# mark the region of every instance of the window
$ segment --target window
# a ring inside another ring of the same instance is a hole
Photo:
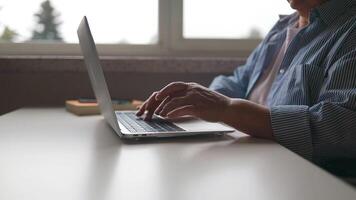
[[[77,42],[76,30],[81,19],[85,14],[88,18],[95,40],[98,44],[98,49],[101,55],[212,55],[236,55],[240,52],[247,54],[259,43],[278,18],[278,14],[288,14],[292,12],[287,2],[279,0],[262,1],[256,0],[120,0],[87,1],[83,0],[33,0],[29,1],[17,0],[5,0],[0,3],[0,55],[9,54],[81,55]]]
[[[98,1],[74,0],[52,0],[48,1],[42,0],[33,0],[29,1],[17,0],[9,0],[1,3],[0,18],[0,22],[3,29],[7,28],[15,33],[13,39],[5,38],[11,41],[18,42],[48,42],[57,41],[69,43],[78,43],[76,32],[78,24],[83,16],[86,15],[90,21],[92,31],[97,43],[113,43],[136,44],[153,44],[157,43],[158,35],[158,0],[104,0]],[[57,24],[54,29],[58,32],[59,38],[51,38],[43,29],[43,23],[38,23],[39,20],[44,20],[48,27],[53,24]],[[38,33],[36,36],[34,30]]]
[[[254,39],[260,39],[265,36],[271,27],[275,24],[278,19],[278,14],[287,14],[292,12],[288,4],[280,0],[267,0],[269,1],[254,0],[184,0],[183,13],[183,34],[184,38],[190,38],[241,39],[251,38]]]

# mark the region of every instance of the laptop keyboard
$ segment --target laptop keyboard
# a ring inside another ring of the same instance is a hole
[[[146,121],[141,118],[137,117],[134,112],[116,112],[116,115],[120,122],[121,123],[131,132],[168,132],[185,131],[185,130],[181,128],[166,120],[160,118],[154,117],[150,121]]]

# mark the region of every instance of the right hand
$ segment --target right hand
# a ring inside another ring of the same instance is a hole
[[[169,84],[161,90],[152,94],[145,102],[141,107],[137,113],[137,116],[141,116],[147,111],[145,118],[145,120],[151,119],[153,113],[157,114],[163,117],[172,118],[178,118],[184,116],[191,116],[200,118],[204,120],[211,121],[222,121],[224,113],[230,103],[230,98],[218,93],[196,83],[173,82]]]

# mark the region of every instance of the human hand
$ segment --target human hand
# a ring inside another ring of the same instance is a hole
[[[223,95],[213,91],[207,88],[196,83],[173,82],[169,84],[165,87],[159,91],[153,93],[144,103],[137,112],[137,116],[142,116],[146,112],[145,120],[151,119],[154,113],[163,117],[172,118],[176,118],[187,115],[197,117],[207,121],[221,121],[222,116],[229,105],[231,100],[227,97]]]

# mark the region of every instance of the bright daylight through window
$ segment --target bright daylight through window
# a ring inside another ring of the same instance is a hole
[[[159,30],[172,34],[166,38],[173,40],[173,35],[178,33],[173,30],[183,30],[178,37],[191,40],[198,39],[262,39],[278,19],[278,14],[289,14],[293,12],[285,0],[270,0],[266,1],[254,0],[139,0],[103,0],[99,1],[71,0],[2,0],[0,4],[0,42],[29,43],[78,43],[76,32],[77,27],[84,14],[88,17],[94,37],[97,43],[104,44],[137,44],[141,45],[156,44],[160,41]],[[182,23],[172,20],[171,24],[164,23],[158,24],[161,20],[180,18],[173,13],[178,13],[182,18]],[[184,6],[164,6],[167,2],[171,4],[181,2]],[[161,44],[174,44],[168,48],[174,49],[176,43],[169,41]],[[159,16],[160,7],[165,9]],[[172,12],[174,8],[178,12]]]
[[[138,44],[153,44],[158,42],[158,0],[103,0],[97,1],[75,0],[5,0],[0,2],[0,33],[2,42],[58,42],[77,43],[78,41],[76,33],[77,27],[82,17],[86,15],[90,21],[91,27],[94,37],[98,43]]]
[[[184,0],[183,9],[183,36],[187,38],[221,39],[258,39],[264,37],[267,33],[277,21],[279,14],[289,14],[293,12],[288,3],[284,0],[269,0],[265,1],[261,0]]]

